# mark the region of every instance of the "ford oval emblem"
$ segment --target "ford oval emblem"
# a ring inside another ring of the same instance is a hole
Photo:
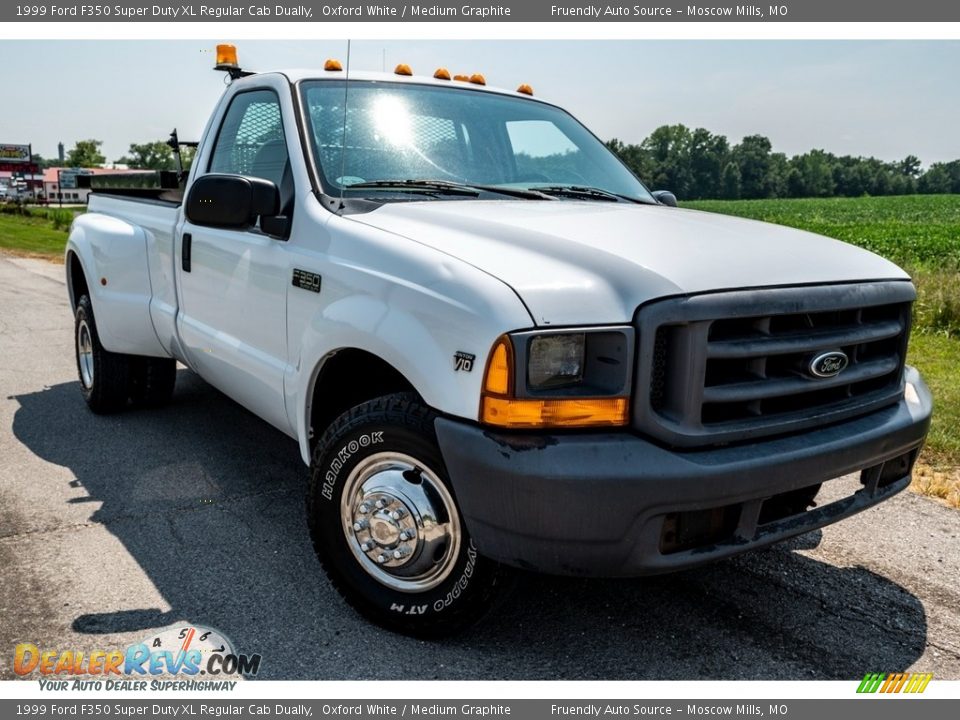
[[[810,362],[808,368],[811,375],[817,378],[828,378],[836,376],[846,368],[849,364],[849,358],[844,352],[837,350],[822,353],[813,358]]]

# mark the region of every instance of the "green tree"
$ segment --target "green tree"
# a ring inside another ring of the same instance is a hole
[[[643,149],[648,153],[652,163],[652,174],[649,179],[654,189],[667,189],[672,191],[680,198],[689,198],[694,187],[694,180],[690,157],[692,137],[691,131],[683,124],[657,127],[642,144]]]
[[[722,192],[722,176],[730,154],[729,143],[724,135],[715,135],[703,128],[696,128],[691,135],[688,152],[691,178],[691,185],[688,191],[688,197],[697,199],[718,197]]]
[[[99,151],[103,141],[93,139],[79,140],[66,156],[66,163],[68,167],[79,167],[86,168],[102,166],[107,158]]]
[[[952,192],[952,183],[950,174],[945,163],[935,163],[919,178],[918,185],[919,192],[927,194],[946,194]]]
[[[800,178],[800,183],[798,187],[794,178],[795,185],[791,189],[792,193],[799,191],[798,196],[815,197],[833,197],[836,186],[833,173],[834,156],[822,150],[812,150],[809,152],[792,158],[790,164],[798,171]]]
[[[740,198],[741,192],[741,179],[739,167],[735,162],[729,161],[725,166],[722,174],[721,185],[721,198],[734,200]]]
[[[133,143],[129,146],[128,155],[117,160],[118,163],[125,164],[132,168],[155,170],[170,170],[175,169],[175,161],[171,147],[165,141],[155,141],[141,144]]]
[[[753,199],[770,197],[774,196],[775,189],[771,187],[770,178],[771,151],[772,147],[770,140],[762,135],[753,135],[744,137],[740,144],[734,147],[732,154],[739,167],[741,178],[741,196],[746,199]]]
[[[897,168],[902,175],[911,178],[915,178],[919,177],[921,169],[921,161],[915,156],[909,155],[899,163]]]

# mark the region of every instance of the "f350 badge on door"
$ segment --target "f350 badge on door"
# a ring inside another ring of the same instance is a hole
[[[319,293],[321,288],[321,275],[312,272],[294,268],[292,278],[292,285],[296,287],[314,292]]]

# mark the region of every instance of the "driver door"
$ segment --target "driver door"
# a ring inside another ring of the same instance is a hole
[[[284,404],[283,379],[287,365],[286,292],[291,277],[287,242],[264,233],[256,226],[241,229],[199,226],[185,219],[181,234],[178,330],[191,366],[207,381],[278,428],[290,432]],[[240,92],[233,97],[216,133],[216,141],[206,172],[260,177],[274,182],[279,187],[292,182],[279,100],[275,90],[264,88]]]

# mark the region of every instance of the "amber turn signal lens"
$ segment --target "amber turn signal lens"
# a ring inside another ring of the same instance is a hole
[[[509,339],[505,336],[498,339],[491,354],[486,370],[484,380],[484,393],[506,396],[512,391],[512,381],[513,359],[512,346]]]
[[[625,426],[629,421],[629,400],[623,397],[594,399],[586,398],[536,399],[519,399],[483,396],[481,408],[481,421],[491,425],[510,428],[572,428]]]
[[[595,398],[570,397],[543,399],[514,397],[514,359],[513,346],[509,336],[503,335],[495,342],[484,373],[481,397],[480,421],[492,426],[521,429],[542,428],[573,428],[625,426],[629,421],[629,402],[627,397]]]
[[[237,50],[235,46],[230,44],[218,44],[216,47],[216,66],[220,67],[224,66],[239,67],[238,61]]]

